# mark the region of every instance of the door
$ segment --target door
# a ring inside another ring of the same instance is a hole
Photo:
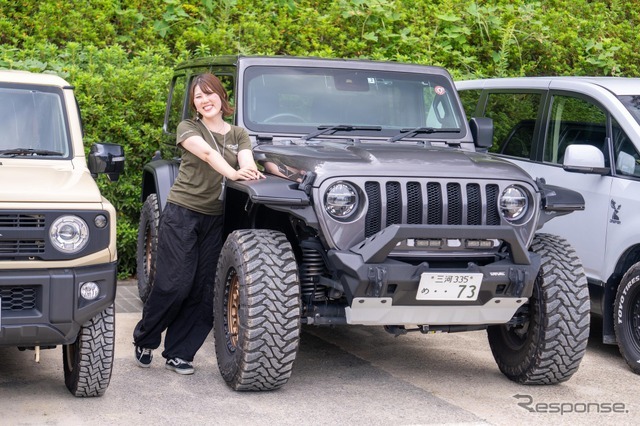
[[[487,97],[485,115],[496,120],[496,140],[494,144],[500,154],[504,155],[528,172],[534,178],[542,178],[549,184],[564,187],[580,192],[585,199],[586,207],[584,211],[572,213],[549,221],[541,231],[562,236],[572,244],[581,258],[588,276],[600,277],[604,261],[606,242],[607,223],[610,213],[610,193],[612,182],[611,176],[567,172],[561,166],[567,146],[574,144],[588,144],[598,147],[603,153],[608,166],[609,159],[610,126],[607,112],[586,98],[557,92],[542,93],[489,93]],[[514,105],[514,95],[518,102]]]

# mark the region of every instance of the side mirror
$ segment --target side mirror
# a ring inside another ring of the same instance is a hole
[[[88,166],[92,176],[95,178],[99,173],[106,173],[110,181],[117,181],[124,168],[125,157],[123,148],[121,145],[105,143],[99,143],[91,146],[88,161]]]
[[[469,122],[471,133],[476,147],[487,150],[493,146],[493,134],[494,128],[492,119],[487,117],[472,117]]]
[[[582,145],[574,144],[567,147],[564,154],[563,166],[564,170],[571,172],[586,173],[590,173],[604,175],[609,173],[609,168],[604,165],[604,156],[601,150],[591,145]]]

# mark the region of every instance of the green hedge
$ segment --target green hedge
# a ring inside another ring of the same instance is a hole
[[[86,146],[99,141],[123,144],[127,158],[125,173],[116,184],[99,179],[99,186],[118,209],[118,229],[119,274],[122,279],[135,275],[135,246],[140,206],[140,170],[158,148],[168,84],[174,64],[192,57],[221,54],[272,54],[389,60],[444,66],[457,78],[528,75],[605,75],[638,76],[640,59],[634,46],[639,45],[640,12],[633,2],[573,0],[534,2],[523,0],[500,0],[487,4],[469,0],[456,1],[398,0],[205,0],[199,1],[151,0],[71,2],[58,0],[19,2],[0,0],[0,68],[57,73],[74,85],[83,116]]]

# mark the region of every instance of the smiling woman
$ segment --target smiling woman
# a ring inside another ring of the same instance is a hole
[[[249,137],[245,129],[224,122],[224,117],[233,113],[228,97],[219,79],[210,73],[194,76],[187,95],[196,117],[184,120],[178,125],[176,143],[182,154],[177,177],[168,194],[157,236],[155,271],[155,280],[146,299],[142,317],[134,330],[135,358],[139,367],[148,368],[153,360],[152,351],[160,346],[162,333],[166,330],[163,355],[166,360],[165,367],[179,374],[189,375],[194,373],[193,359],[213,327],[213,283],[216,273],[216,266],[222,243],[222,214],[226,180],[250,180],[262,177],[253,159]]]

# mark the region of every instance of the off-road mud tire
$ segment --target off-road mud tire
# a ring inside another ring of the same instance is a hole
[[[284,385],[291,375],[299,344],[300,334],[300,288],[296,261],[290,244],[283,233],[267,230],[240,230],[230,234],[223,246],[218,262],[214,293],[214,331],[216,355],[220,372],[227,385],[237,391],[253,391],[274,390]]]
[[[112,371],[115,342],[115,323],[114,306],[112,305],[82,326],[74,343],[62,346],[65,385],[74,396],[81,397],[91,397],[102,396],[106,391],[110,381]]]
[[[138,232],[137,247],[137,268],[138,290],[140,299],[144,302],[146,301],[155,281],[156,267],[156,258],[158,239],[158,233],[160,213],[159,205],[156,193],[148,195],[143,205],[140,216]]]
[[[623,357],[633,372],[640,375],[640,262],[633,265],[624,275],[618,288],[615,303],[614,316],[615,332],[620,352]]]
[[[590,320],[590,306],[587,282],[583,267],[575,251],[565,239],[548,234],[536,234],[529,250],[541,256],[541,268],[536,279],[532,297],[522,309],[528,319],[523,325],[516,326],[502,325],[488,327],[488,337],[491,350],[501,372],[515,382],[534,385],[559,383],[568,380],[577,370],[587,348]]]

